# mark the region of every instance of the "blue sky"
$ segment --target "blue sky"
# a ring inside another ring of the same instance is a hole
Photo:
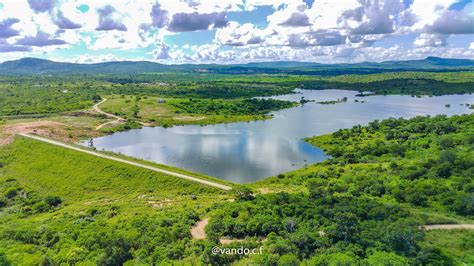
[[[12,60],[24,57],[36,57],[58,61],[87,63],[123,60],[147,60],[170,64],[193,63],[220,63],[225,64],[264,61],[295,60],[327,63],[418,59],[431,56],[474,59],[474,4],[465,0],[384,0],[377,1],[345,0],[218,0],[162,0],[154,1],[132,0],[109,1],[65,0],[20,0],[12,1],[0,0],[0,61]]]

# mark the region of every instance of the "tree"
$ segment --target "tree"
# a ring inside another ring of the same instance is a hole
[[[282,256],[281,256],[279,260],[278,261],[278,265],[281,266],[298,266],[300,265],[300,261],[299,260],[296,256],[297,255],[291,254],[287,254]]]
[[[454,265],[452,259],[447,256],[442,250],[436,247],[429,246],[424,248],[423,248],[418,252],[416,257],[415,260],[415,264],[418,265],[440,265],[447,266]]]
[[[242,200],[246,201],[251,200],[254,198],[252,190],[247,187],[242,186],[233,190],[234,195],[235,195],[237,200]]]
[[[44,200],[49,206],[54,207],[55,207],[62,203],[62,201],[60,197],[56,196],[47,196]]]
[[[100,95],[96,94],[92,97],[93,102],[95,102],[96,103],[101,101],[102,99]]]
[[[335,229],[331,231],[331,234],[336,241],[341,240],[347,242],[351,242],[357,233],[359,229],[359,220],[357,216],[352,213],[348,212],[337,212],[334,218]]]
[[[408,265],[410,261],[406,258],[402,256],[396,254],[392,252],[376,251],[366,258],[365,262],[369,265],[391,265],[395,266],[400,265]]]

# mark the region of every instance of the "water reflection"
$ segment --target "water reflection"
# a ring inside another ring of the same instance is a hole
[[[179,126],[171,128],[147,128],[132,130],[94,139],[95,146],[99,149],[103,149],[121,153],[214,176],[238,183],[248,183],[283,172],[302,167],[306,164],[322,161],[327,157],[321,149],[312,146],[301,140],[301,138],[333,132],[341,128],[347,128],[357,124],[366,124],[375,119],[382,119],[390,117],[412,117],[417,115],[456,114],[471,112],[464,104],[474,102],[473,95],[455,95],[436,97],[385,96],[355,97],[356,91],[326,90],[322,91],[303,91],[299,94],[280,96],[272,98],[298,101],[303,95],[307,99],[313,99],[317,101],[328,101],[348,97],[348,102],[326,105],[310,103],[298,107],[275,112],[272,120],[204,126]],[[366,103],[355,102],[356,98]],[[444,104],[450,104],[451,108],[446,108]]]

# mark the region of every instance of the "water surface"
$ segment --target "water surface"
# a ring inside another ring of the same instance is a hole
[[[348,97],[348,102],[325,105],[312,102],[298,107],[273,112],[274,118],[269,120],[204,126],[177,126],[170,128],[154,127],[131,130],[93,139],[96,148],[120,153],[213,176],[238,183],[248,183],[324,160],[328,157],[322,150],[303,141],[302,138],[330,133],[342,128],[348,128],[358,124],[364,125],[373,120],[394,117],[413,117],[419,115],[433,115],[442,114],[451,115],[473,112],[465,105],[474,103],[474,95],[454,95],[434,97],[386,96],[355,97],[356,91],[334,90],[324,90],[320,91],[300,90],[298,94],[284,95],[271,98],[298,101],[303,96],[307,99],[313,99],[317,101],[329,101]],[[365,103],[355,102],[356,99]],[[450,104],[449,108],[444,105]]]

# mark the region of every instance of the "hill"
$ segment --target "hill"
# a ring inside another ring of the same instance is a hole
[[[8,61],[0,64],[0,75],[60,75],[83,74],[126,74],[149,73],[178,72],[197,72],[223,74],[283,73],[290,74],[316,74],[320,75],[345,74],[356,74],[377,73],[391,71],[407,71],[420,70],[424,71],[463,70],[474,68],[474,60],[462,59],[450,59],[434,57],[427,57],[426,59],[420,60],[398,61],[388,61],[379,63],[371,62],[366,62],[351,64],[323,64],[307,62],[279,61],[281,62],[261,62],[245,64],[226,65],[206,64],[198,64],[166,65],[153,62],[143,61],[125,61],[109,62],[90,64],[82,64],[58,62],[35,58],[25,58],[13,61]]]

